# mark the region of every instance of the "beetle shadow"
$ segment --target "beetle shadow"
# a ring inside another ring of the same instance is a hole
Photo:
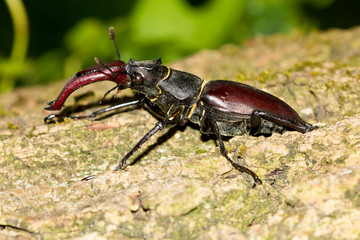
[[[217,142],[218,142],[218,140],[216,134],[214,133],[209,134],[201,133],[201,139],[203,142],[212,141],[213,141],[215,146],[219,146]],[[200,126],[194,123],[190,122],[188,122],[187,125],[193,129],[197,130],[197,131],[201,132],[200,130]],[[226,142],[232,138],[234,137],[226,136],[221,136],[222,140]]]
[[[156,142],[146,147],[146,149],[132,161],[129,165],[134,165],[138,162],[153,150],[159,145],[163,144],[164,143],[174,136],[177,131],[184,131],[186,127],[186,126],[182,127],[173,127],[168,129],[167,132],[160,136]]]
[[[129,106],[104,113],[98,115],[98,116],[90,118],[88,116],[92,114],[86,115],[75,115],[93,108],[99,107],[99,101],[95,101],[90,103],[81,105],[81,104],[69,106],[64,108],[60,113],[56,114],[52,114],[44,119],[46,124],[51,124],[64,122],[66,118],[77,120],[85,119],[87,118],[92,121],[98,121],[109,118],[114,115],[134,110],[135,109],[142,109],[146,110],[153,116],[157,119],[160,119],[156,113],[156,112],[152,111],[145,107],[140,104],[137,106]],[[154,143],[146,147],[144,151],[133,160],[129,165],[134,165],[158,146],[164,143],[170,139],[178,131],[184,132],[187,127],[200,131],[200,127],[196,124],[189,121],[183,126],[178,125],[170,128],[158,138],[157,142]],[[131,97],[113,98],[103,100],[101,106],[107,106],[109,107],[139,99],[140,96],[135,95]],[[218,146],[216,134],[202,134],[200,138],[202,142],[212,141],[214,142],[214,146]],[[76,102],[87,97],[92,93],[86,93],[78,97],[75,101]],[[232,137],[226,137],[222,136],[223,141],[228,141]],[[52,118],[48,117],[52,116]]]
[[[163,144],[164,143],[174,136],[176,132],[181,131],[181,132],[185,131],[187,127],[190,127],[196,130],[200,131],[200,127],[196,124],[191,122],[189,122],[183,126],[176,126],[168,129],[167,132],[162,135],[158,138],[158,141],[146,147],[146,149],[130,163],[128,164],[130,165],[134,165],[142,159],[159,145]],[[200,138],[202,142],[213,141],[214,143],[214,147],[217,146],[218,148],[217,138],[215,134],[203,134],[203,132]],[[222,136],[223,141],[227,141],[233,137],[228,137]]]

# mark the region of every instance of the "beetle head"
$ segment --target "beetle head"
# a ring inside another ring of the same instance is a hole
[[[126,71],[131,79],[131,88],[138,91],[144,93],[147,97],[152,98],[156,97],[158,94],[158,90],[157,83],[166,77],[168,73],[169,69],[162,65],[161,58],[158,58],[154,60],[141,61],[137,61],[131,58],[126,65]]]

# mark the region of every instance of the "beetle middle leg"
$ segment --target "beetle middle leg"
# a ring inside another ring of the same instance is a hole
[[[123,157],[118,165],[113,171],[117,171],[123,169],[123,168],[126,164],[127,161],[138,149],[158,131],[164,129],[164,128],[166,125],[167,124],[165,120],[164,120],[157,122],[154,128],[153,128],[146,134],[145,134],[139,142]],[[92,179],[96,176],[95,175],[91,175],[82,179],[81,181],[87,181]]]
[[[165,125],[166,127],[166,121],[164,120],[160,120],[162,121],[157,122],[154,128],[153,128],[146,134],[143,137],[131,150],[131,151],[126,154],[122,159],[119,164],[114,170],[115,171],[117,171],[121,169],[126,165],[126,161],[149,139],[157,132],[160,130],[164,129]]]
[[[257,176],[258,175],[249,169],[236,163],[232,160],[231,160],[229,156],[222,139],[219,128],[215,120],[215,119],[211,113],[211,111],[207,110],[206,113],[207,116],[216,135],[218,139],[221,153],[231,164],[234,168],[241,172],[244,172],[252,176],[252,177],[254,181],[253,188],[257,185],[262,183],[261,179]]]

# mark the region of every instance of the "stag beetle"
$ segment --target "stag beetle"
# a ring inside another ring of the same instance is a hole
[[[97,65],[78,72],[68,81],[56,100],[48,103],[46,110],[60,110],[68,96],[77,89],[92,83],[106,80],[115,82],[116,86],[107,92],[103,99],[113,90],[129,88],[142,94],[142,98],[97,111],[87,116],[70,118],[92,118],[102,113],[117,109],[135,105],[139,105],[147,108],[161,119],[156,124],[122,159],[114,171],[122,169],[131,155],[136,151],[152,136],[166,126],[184,125],[189,121],[199,125],[201,133],[208,134],[215,134],[219,143],[221,153],[231,164],[235,169],[250,174],[254,180],[254,186],[263,182],[252,170],[238,164],[229,157],[223,141],[223,136],[233,136],[247,134],[255,136],[262,135],[270,135],[274,132],[281,133],[287,130],[305,133],[318,128],[306,122],[288,104],[274,96],[253,87],[233,81],[218,80],[206,81],[190,73],[179,71],[162,65],[161,58],[144,61],[137,61],[132,58],[126,63],[121,60],[115,37],[114,28],[110,27],[110,38],[114,43],[118,56],[118,60],[105,63],[96,58]],[[51,114],[43,120],[47,123],[58,115]]]

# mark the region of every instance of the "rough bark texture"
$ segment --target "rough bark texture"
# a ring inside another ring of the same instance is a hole
[[[42,120],[49,112],[44,111],[45,104],[57,96],[66,81],[51,85],[19,89],[0,97],[0,238],[27,239],[52,239],[56,238],[97,239],[143,239],[287,239],[291,238],[312,239],[360,239],[360,28],[345,31],[334,30],[323,33],[281,35],[254,38],[242,47],[227,45],[216,51],[204,51],[170,65],[175,68],[193,73],[206,79],[227,79],[236,80],[265,90],[285,100],[307,121],[318,125],[321,129],[305,134],[291,132],[265,137],[236,136],[225,143],[231,156],[257,173],[265,184],[252,189],[252,180],[247,174],[236,172],[221,155],[213,138],[204,138],[194,125],[183,128],[166,129],[150,140],[130,159],[133,164],[119,172],[110,171],[121,158],[156,123],[156,119],[145,110],[139,109],[119,113],[97,121],[82,120],[78,121],[67,120],[58,124],[44,125]],[[72,96],[92,90],[96,95],[79,100],[77,104],[86,105],[97,102],[111,85],[94,84],[76,92]],[[79,180],[94,173],[96,178],[86,182]],[[72,106],[75,99],[71,96],[65,105]]]

